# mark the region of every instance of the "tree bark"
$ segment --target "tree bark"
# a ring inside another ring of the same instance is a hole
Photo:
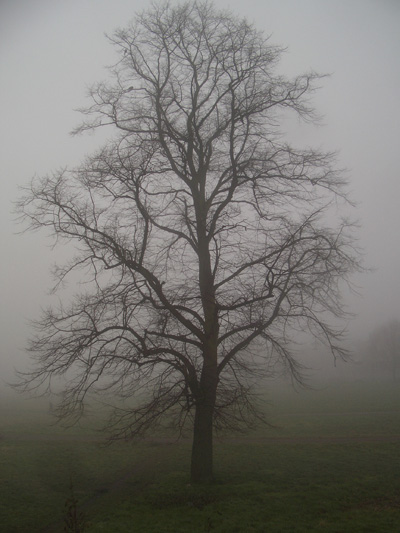
[[[196,400],[191,463],[191,481],[194,483],[209,483],[213,481],[213,420],[216,396],[217,384],[217,370],[216,365],[207,365],[207,362],[203,368],[198,396]]]
[[[213,430],[212,426],[213,414],[213,409],[204,403],[196,406],[193,437],[191,465],[191,481],[194,483],[207,483],[213,481]]]

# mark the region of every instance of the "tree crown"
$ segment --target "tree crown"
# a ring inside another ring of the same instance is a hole
[[[87,392],[99,384],[129,397],[145,383],[152,395],[139,407],[121,414],[122,434],[143,431],[169,409],[176,409],[179,426],[208,389],[203,378],[213,372],[217,392],[214,424],[231,426],[252,414],[249,375],[262,372],[273,373],[277,360],[301,381],[300,366],[289,347],[295,333],[307,329],[327,343],[335,354],[344,354],[337,341],[340,335],[329,323],[326,316],[343,317],[339,286],[359,266],[346,220],[330,225],[325,215],[333,198],[343,197],[345,181],[333,164],[333,154],[310,149],[296,149],[283,142],[279,129],[279,113],[288,109],[309,121],[315,116],[307,99],[318,77],[314,72],[289,79],[274,73],[282,50],[246,21],[216,10],[209,2],[187,2],[180,5],[158,4],[140,14],[130,27],[116,31],[111,40],[120,57],[111,70],[112,81],[95,84],[90,92],[91,105],[83,111],[85,119],[76,132],[106,126],[112,127],[116,136],[78,167],[34,181],[20,204],[32,228],[48,227],[57,238],[75,241],[78,252],[72,262],[57,271],[60,281],[74,269],[90,270],[92,288],[79,296],[67,307],[47,312],[38,323],[39,333],[30,348],[38,360],[38,370],[28,376],[28,383],[41,382],[77,366],[80,370],[68,387],[64,405],[68,412],[80,407]]]

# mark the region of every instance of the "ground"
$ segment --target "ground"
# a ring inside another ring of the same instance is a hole
[[[400,530],[400,393],[394,386],[366,383],[331,384],[299,393],[275,384],[268,389],[266,411],[271,425],[260,428],[247,435],[225,435],[215,441],[216,483],[210,486],[196,487],[189,484],[190,440],[156,435],[143,442],[115,444],[109,447],[103,445],[103,436],[88,429],[87,423],[67,431],[49,424],[48,413],[30,402],[2,404],[1,414],[0,471],[0,521],[7,532],[62,532],[71,481],[80,512],[86,519],[85,532],[233,532],[350,532],[367,531],[391,532]]]

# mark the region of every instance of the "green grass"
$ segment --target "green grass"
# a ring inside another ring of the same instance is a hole
[[[354,384],[350,383],[297,393],[285,387],[273,387],[266,410],[273,427],[263,427],[246,436],[226,436],[215,441],[215,467],[216,481],[213,485],[196,487],[188,482],[190,442],[184,441],[169,444],[157,439],[140,443],[119,443],[106,448],[96,440],[99,436],[82,427],[67,431],[48,425],[48,416],[31,403],[8,405],[1,411],[0,475],[0,530],[7,532],[63,531],[64,504],[69,495],[69,486],[72,479],[75,495],[88,521],[87,532],[230,532],[391,532],[400,531],[400,388],[389,385]]]

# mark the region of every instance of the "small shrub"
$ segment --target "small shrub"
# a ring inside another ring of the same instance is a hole
[[[86,524],[86,520],[83,512],[79,511],[78,504],[78,500],[75,495],[72,481],[71,479],[70,486],[70,494],[65,503],[64,530],[65,533],[83,533],[85,529]]]

